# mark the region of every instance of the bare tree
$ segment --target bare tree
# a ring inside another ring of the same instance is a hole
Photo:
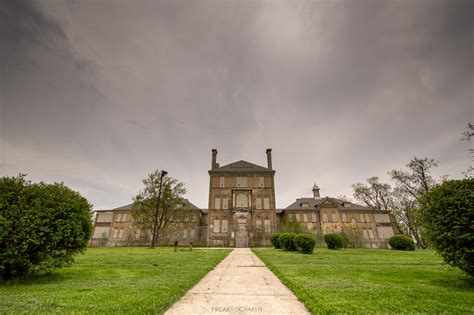
[[[474,125],[470,123],[468,123],[467,129],[463,134],[463,138],[460,140],[470,142],[471,140],[474,136]],[[472,178],[474,174],[474,167],[470,164],[468,168],[465,172],[462,173],[464,174],[466,178]],[[474,161],[474,148],[469,148],[468,150],[471,154],[471,161]]]
[[[166,176],[166,172],[157,170],[147,176],[143,181],[145,188],[134,197],[133,211],[132,216],[135,224],[144,229],[148,229],[152,230],[151,247],[154,248],[156,242],[159,238],[160,232],[168,226],[171,221],[181,215],[186,215],[186,209],[183,208],[184,200],[183,196],[186,192],[184,184],[173,178]]]
[[[425,247],[425,245],[421,235],[420,225],[417,219],[418,206],[418,200],[421,195],[429,191],[437,183],[430,174],[431,168],[436,167],[437,163],[433,159],[427,158],[420,159],[415,156],[407,165],[408,170],[393,170],[389,173],[395,183],[395,188],[394,192],[396,197],[395,212],[399,214],[399,218],[403,220],[408,232],[415,238],[418,247]]]

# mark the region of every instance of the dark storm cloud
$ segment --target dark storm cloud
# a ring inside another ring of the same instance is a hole
[[[314,179],[321,186],[323,195],[350,194],[350,184],[373,175],[384,176],[391,168],[399,168],[414,155],[435,157],[443,168],[439,173],[457,176],[468,166],[465,144],[457,141],[468,121],[473,119],[473,58],[474,24],[470,17],[474,8],[471,1],[162,1],[5,1],[0,4],[0,54],[3,64],[0,72],[2,173],[28,172],[34,180],[64,181],[84,193],[97,207],[110,207],[127,203],[140,186],[140,179],[157,167],[164,168],[187,184],[190,199],[201,206],[206,207],[210,148],[217,147],[220,165],[242,159],[265,165],[265,147],[274,147],[278,206],[283,207],[297,197],[309,194]]]

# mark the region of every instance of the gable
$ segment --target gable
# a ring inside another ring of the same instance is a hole
[[[236,162],[225,165],[209,171],[210,172],[237,172],[242,173],[249,172],[247,173],[256,172],[274,172],[274,171],[265,167],[261,166],[242,160]]]

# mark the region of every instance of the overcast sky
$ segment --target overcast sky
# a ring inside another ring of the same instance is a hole
[[[131,202],[131,197],[142,188],[141,180],[154,169],[163,169],[186,184],[189,200],[201,207],[207,208],[212,147],[217,148],[220,166],[240,159],[266,166],[265,148],[273,148],[277,207],[285,207],[299,197],[311,196],[312,183],[317,181],[323,196],[351,195],[351,185],[376,174],[388,182],[388,170],[402,167],[414,156],[435,158],[440,164],[433,174],[460,178],[469,165],[468,143],[459,141],[469,121],[473,122],[474,70],[473,64],[474,22],[474,1],[170,1],[59,1],[1,0],[0,10],[0,174],[6,175],[28,174],[32,181],[62,182],[83,194],[98,210],[117,207]]]

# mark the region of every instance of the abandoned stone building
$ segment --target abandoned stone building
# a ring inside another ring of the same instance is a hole
[[[162,244],[171,244],[177,241],[181,244],[190,244],[225,247],[244,247],[269,246],[272,233],[278,231],[279,222],[283,220],[297,223],[302,230],[315,235],[321,244],[322,235],[331,232],[344,232],[357,235],[361,246],[373,248],[386,248],[388,238],[394,234],[389,212],[366,207],[347,201],[330,197],[320,197],[320,190],[316,183],[313,187],[313,196],[300,198],[285,208],[276,209],[274,171],[272,164],[272,149],[266,149],[267,167],[261,166],[241,160],[221,167],[217,162],[217,150],[213,149],[211,167],[209,171],[209,201],[207,209],[201,209],[187,200],[183,200],[182,209],[189,209],[186,215],[180,216],[161,232],[158,242]],[[145,245],[150,242],[150,231],[141,229],[133,224],[131,204],[114,209],[96,211],[94,233],[91,242],[91,246],[122,246]]]

